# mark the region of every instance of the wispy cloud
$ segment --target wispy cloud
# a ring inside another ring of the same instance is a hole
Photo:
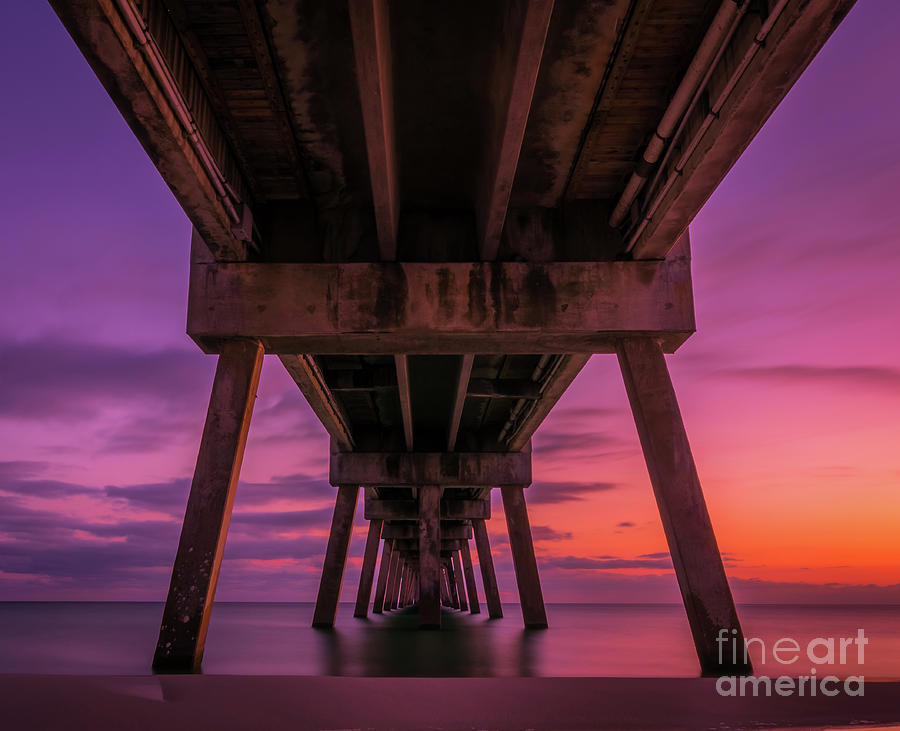
[[[788,364],[782,365],[736,368],[719,371],[721,376],[761,381],[787,386],[816,384],[841,388],[884,388],[900,391],[900,369],[880,366],[831,366],[808,364]]]
[[[0,342],[0,415],[22,419],[82,420],[112,403],[151,401],[184,410],[206,400],[216,361],[185,350],[170,349],[151,352],[143,352],[101,345],[44,340],[33,342]]]
[[[164,584],[174,558],[190,482],[186,477],[157,483],[99,487],[42,479],[38,464],[0,462],[0,564],[5,575],[0,576],[0,597],[14,585],[21,588],[23,580],[56,587],[61,592],[93,588],[101,598],[129,586],[141,585],[150,596]],[[242,484],[232,520],[224,559],[248,579],[262,563],[316,560],[323,555],[332,509],[323,498],[333,498],[334,488],[305,474],[282,476],[269,482]],[[142,585],[149,572],[152,580]]]
[[[533,483],[526,493],[526,498],[529,504],[553,504],[576,500],[582,500],[594,493],[617,489],[618,484],[607,482],[549,482],[541,481]]]
[[[534,454],[544,459],[550,459],[574,456],[579,459],[620,454],[637,450],[637,444],[628,440],[624,440],[617,435],[583,429],[570,431],[554,428],[536,434],[534,438]]]
[[[532,525],[532,537],[535,542],[543,542],[548,541],[552,542],[572,539],[573,533],[566,531],[558,531],[550,526],[540,525]]]
[[[599,570],[638,569],[671,570],[672,566],[671,560],[666,552],[665,554],[648,554],[634,558],[627,558],[612,556],[586,557],[576,556],[553,556],[542,558],[541,564],[555,568],[569,570]]]

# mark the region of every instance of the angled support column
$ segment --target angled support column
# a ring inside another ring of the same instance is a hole
[[[402,583],[400,593],[399,603],[398,604],[400,608],[405,608],[407,605],[407,597],[409,589],[409,584],[410,566],[408,561],[404,567],[402,578]]]
[[[400,554],[395,544],[392,552],[389,570],[387,592],[385,598],[384,609],[388,611],[394,609],[393,603],[393,599],[395,588],[399,580]]]
[[[406,582],[404,588],[404,606],[406,607],[411,605],[412,601],[412,589],[414,581],[414,569],[412,563],[410,562],[407,568],[407,573]]]
[[[330,531],[313,620],[313,627],[324,628],[334,627],[345,565],[351,536],[353,521],[360,487],[344,485],[339,487]]]
[[[470,611],[473,615],[480,613],[480,608],[474,571],[468,539],[464,539],[462,543],[461,553],[462,565],[465,576],[465,582],[468,594],[468,602]]]
[[[743,635],[711,523],[674,390],[660,344],[652,338],[630,338],[619,341],[617,354],[685,607],[703,675],[732,675],[752,672],[749,663],[742,663]],[[718,639],[720,630],[725,630],[729,639],[721,663]],[[734,642],[739,647],[737,664],[731,663]]]
[[[474,519],[472,523],[479,563],[485,594],[489,617],[494,619],[503,617],[502,607],[492,557],[488,533],[483,519]]]
[[[382,615],[384,607],[392,550],[392,539],[384,539],[376,588],[375,597],[373,604],[373,613]]]
[[[441,565],[440,506],[441,488],[436,486],[419,486],[418,491],[419,520],[418,526],[419,560],[419,619],[421,628],[441,628]]]
[[[371,595],[383,522],[381,519],[370,520],[362,567],[354,616],[360,618],[365,618],[368,613],[368,607]]]
[[[445,566],[445,570],[447,575],[448,589],[450,601],[450,606],[454,609],[460,609],[460,605],[459,596],[457,590],[457,582],[452,561],[450,557],[444,558]]]
[[[459,555],[459,551],[454,551],[451,555],[452,566],[456,581],[456,588],[458,596],[458,601],[460,610],[465,611],[469,610],[466,594],[466,589]]]
[[[390,608],[394,610],[399,608],[399,600],[404,576],[406,568],[406,562],[404,558],[399,557],[398,553],[398,562],[395,580],[391,597]]]
[[[196,671],[200,668],[211,611],[245,445],[263,359],[263,347],[256,341],[232,341],[225,344],[219,357],[203,433],[153,663],[155,670]]]
[[[505,486],[501,490],[511,549],[524,623],[527,628],[547,628],[548,624],[534,551],[532,536],[525,501],[523,487]]]

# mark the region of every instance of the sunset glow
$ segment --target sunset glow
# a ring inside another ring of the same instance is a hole
[[[809,67],[690,228],[698,331],[668,362],[736,602],[900,602],[900,227],[899,48],[900,2],[860,2]],[[215,365],[184,334],[190,224],[49,6],[30,2],[16,23],[3,25],[1,85],[10,104],[0,121],[0,181],[5,219],[0,318],[0,600],[164,600]],[[680,597],[615,356],[594,356],[534,437],[535,482],[526,493],[547,602],[676,602]],[[217,595],[222,600],[313,601],[336,493],[327,481],[328,437],[276,357],[265,361]],[[490,528],[502,598],[517,597],[498,495]],[[366,528],[359,508],[343,598],[358,578]]]

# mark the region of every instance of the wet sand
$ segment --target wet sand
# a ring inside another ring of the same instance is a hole
[[[0,674],[0,725],[7,729],[77,730],[84,729],[166,729],[170,730],[301,729],[684,729],[829,728],[900,724],[900,682],[866,682],[865,696],[740,698],[718,696],[713,679],[601,678],[368,678],[281,676],[65,676]]]

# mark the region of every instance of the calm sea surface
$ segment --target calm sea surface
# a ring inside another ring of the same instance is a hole
[[[312,604],[217,603],[211,620],[203,668],[207,674],[269,674],[385,676],[626,676],[691,677],[699,673],[684,612],[678,605],[548,605],[549,631],[525,631],[517,605],[504,605],[504,620],[446,612],[441,632],[418,632],[414,609],[361,620],[352,617],[353,604],[341,605],[335,631],[311,629]],[[0,603],[0,673],[105,674],[148,674],[163,605],[155,603]],[[855,637],[862,628],[869,642],[860,668],[855,645],[849,647],[846,665],[817,666],[817,674],[864,675],[868,679],[900,677],[900,606],[842,606],[752,605],[739,608],[746,635],[762,639],[767,655],[763,659],[759,642],[751,645],[757,675],[806,675],[812,666],[805,653],[806,643],[815,638]],[[805,650],[797,662],[781,666],[771,655],[771,646],[782,637],[795,639]]]

